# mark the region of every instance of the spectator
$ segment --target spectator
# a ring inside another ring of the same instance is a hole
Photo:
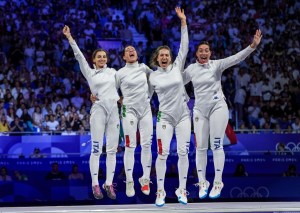
[[[283,131],[282,129],[281,129],[279,124],[275,124],[274,134],[275,133],[279,134],[284,132]]]
[[[253,76],[250,82],[249,87],[249,92],[250,92],[249,96],[249,100],[250,102],[255,100],[256,102],[260,103],[262,99],[262,82],[258,80],[259,79],[255,76]]]
[[[287,171],[283,173],[283,176],[286,177],[298,177],[297,171],[296,169],[296,165],[292,164],[291,163],[288,167]]]
[[[69,173],[68,179],[71,180],[84,180],[84,178],[83,173],[79,172],[78,170],[78,166],[77,164],[73,164],[72,169],[72,171],[70,175]]]
[[[252,125],[256,126],[256,128],[259,128],[259,114],[261,110],[259,105],[258,104],[257,100],[253,99],[251,103],[249,105],[247,110],[248,112],[248,118],[249,126],[253,126]]]
[[[62,180],[66,179],[66,177],[64,173],[60,171],[59,170],[59,166],[57,162],[53,163],[51,165],[51,171],[49,172],[48,173],[45,177],[46,180]]]
[[[243,86],[242,85],[235,93],[235,97],[234,99],[235,107],[237,114],[238,125],[241,125],[243,123],[244,113],[244,106],[246,98],[246,88]]]
[[[72,128],[72,131],[76,132],[80,130],[80,128],[82,125],[82,121],[80,119],[78,114],[77,113],[73,113],[69,118],[69,121]]]
[[[75,96],[71,98],[71,102],[73,106],[74,106],[78,109],[80,109],[82,106],[84,102],[84,99],[81,97],[79,92],[77,90],[74,95]]]
[[[240,164],[237,164],[235,171],[233,175],[235,177],[248,177],[248,173],[246,172],[245,165],[242,163],[238,163]]]
[[[7,168],[6,167],[2,167],[0,170],[0,181],[12,181],[12,180],[11,176],[7,174]]]
[[[76,132],[71,129],[73,128],[69,125],[67,125],[66,128],[66,130],[65,130],[60,134],[65,136],[68,135],[76,135]]]
[[[24,131],[27,132],[32,132],[34,131],[32,123],[33,122],[31,117],[28,113],[28,109],[26,108],[24,108],[23,111],[22,116],[20,118],[22,122],[23,120],[24,127]]]
[[[261,87],[262,93],[262,100],[263,102],[267,102],[271,100],[272,94],[272,87],[270,83],[269,84],[269,79],[267,78],[265,78],[263,82],[262,89]]]
[[[276,149],[276,155],[293,155],[292,151],[290,149],[286,148],[284,143],[281,142],[277,144]]]
[[[235,84],[234,79],[232,73],[233,72],[228,72],[226,78],[226,79],[223,84],[223,88],[224,94],[227,98],[227,101],[231,104],[235,103],[234,102],[236,87],[235,89]]]
[[[59,122],[55,119],[55,115],[54,114],[50,114],[49,119],[50,120],[46,122],[46,127],[47,131],[59,131],[60,129]]]
[[[34,109],[34,111],[32,115],[32,117],[33,127],[39,132],[41,130],[42,130],[43,119],[43,115],[42,115],[40,106],[36,106]]]
[[[24,130],[23,126],[23,122],[21,121],[20,120],[18,116],[16,116],[12,122],[10,126],[10,131],[15,133],[17,134],[11,134],[14,135],[20,135]]]
[[[124,40],[129,43],[132,43],[133,39],[133,34],[132,32],[127,25],[125,27],[121,27],[123,28],[119,30],[120,36],[121,39]]]
[[[14,171],[14,176],[15,180],[20,181],[28,181],[28,177],[23,173],[21,173],[17,170]]]
[[[30,158],[43,158],[44,157],[43,154],[42,155],[39,148],[35,148],[33,152],[30,156]]]
[[[0,115],[0,136],[3,135],[7,135],[10,130],[10,127],[7,121],[6,116],[7,115],[4,114]]]
[[[6,116],[7,120],[9,124],[10,126],[13,120],[14,122],[14,120],[16,116],[14,107],[11,105],[8,110],[8,112]]]
[[[72,126],[70,124],[70,123],[67,119],[65,115],[61,115],[59,123],[60,127],[60,129],[63,133],[63,131],[67,131],[67,128]],[[71,129],[72,131],[72,128]]]
[[[296,117],[295,120],[291,125],[292,129],[293,129],[293,133],[300,133],[300,118],[298,117]]]

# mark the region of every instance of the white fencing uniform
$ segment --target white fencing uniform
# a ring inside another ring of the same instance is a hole
[[[156,162],[156,169],[158,190],[164,189],[164,182],[166,170],[166,161],[169,154],[171,140],[175,130],[177,145],[177,151],[179,158],[178,164],[179,178],[179,188],[186,189],[187,174],[189,165],[188,157],[191,129],[191,125],[190,112],[187,105],[188,99],[181,74],[184,68],[184,65],[188,50],[189,41],[188,40],[188,33],[187,26],[181,27],[181,41],[178,55],[173,64],[171,64],[165,69],[158,67],[158,70],[150,74],[149,81],[152,89],[157,93],[159,101],[159,110],[157,118],[156,131],[158,150],[158,156]]]
[[[151,146],[153,133],[153,122],[151,109],[150,105],[149,90],[147,77],[152,71],[149,67],[142,63],[136,62],[132,64],[128,63],[116,73],[117,84],[121,91],[123,96],[122,111],[122,123],[125,142],[124,165],[126,176],[126,181],[133,181],[134,154],[137,143],[137,128],[139,129],[140,137],[140,143],[142,148],[141,155],[141,162],[143,170],[143,178],[150,179],[150,175],[152,160]]]
[[[206,174],[207,156],[208,142],[210,139],[210,147],[213,152],[215,172],[215,181],[219,181],[222,182],[222,175],[224,167],[225,156],[223,148],[223,140],[226,127],[228,123],[229,114],[228,109],[223,92],[222,93],[221,78],[222,72],[226,69],[242,61],[255,50],[249,46],[243,50],[232,56],[218,60],[209,60],[207,64],[201,64],[197,62],[190,65],[186,68],[183,76],[185,83],[192,81],[195,95],[195,103],[193,111],[193,116],[196,150],[196,163],[199,181],[206,181]]]
[[[106,160],[106,185],[112,185],[116,164],[116,155],[119,139],[119,131],[120,123],[117,102],[119,98],[116,87],[116,79],[115,81],[116,69],[105,67],[101,69],[91,69],[84,56],[75,42],[70,42],[72,48],[74,52],[75,57],[79,63],[81,72],[87,80],[92,94],[97,96],[97,100],[93,105],[90,112],[91,139],[92,143],[91,147],[90,164],[90,169],[92,180],[92,186],[99,185],[98,180],[99,160],[102,150],[104,135],[106,136],[106,151],[107,155]]]

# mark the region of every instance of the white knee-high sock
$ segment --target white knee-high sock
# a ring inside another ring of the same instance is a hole
[[[188,172],[189,165],[188,154],[184,155],[178,155],[179,159],[178,160],[178,164],[179,180],[179,188],[184,189],[186,189],[187,176]]]
[[[89,162],[90,170],[92,181],[92,186],[99,185],[98,177],[99,167],[99,163],[100,155],[96,155],[92,153],[90,156]]]
[[[166,162],[167,156],[158,155],[156,162],[156,167],[157,183],[157,189],[160,190],[164,190],[164,185],[166,170]]]
[[[214,181],[221,182],[222,182],[222,175],[224,167],[225,160],[225,156],[224,151],[223,149],[216,149],[218,150],[213,150],[213,156],[214,164],[215,176]]]
[[[206,181],[206,175],[207,159],[207,149],[197,149],[196,152],[196,165],[198,177],[199,182],[204,181]]]
[[[124,160],[124,165],[126,176],[126,181],[133,181],[133,175],[134,159],[135,161],[134,157],[135,147],[125,147]]]
[[[113,180],[115,172],[116,162],[116,153],[107,153],[106,160],[106,185],[112,185]]]
[[[152,159],[151,146],[142,146],[141,157],[141,162],[143,170],[143,178],[150,179],[150,174],[152,163]]]

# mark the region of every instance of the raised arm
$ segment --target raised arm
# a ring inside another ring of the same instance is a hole
[[[186,19],[186,17],[184,13],[184,9],[179,8],[181,7],[176,7],[175,10],[178,17],[180,18],[181,22],[181,27],[187,26]]]
[[[262,36],[261,30],[259,28],[254,35],[252,43],[246,48],[237,53],[236,54],[226,58],[222,59],[219,60],[220,64],[220,70],[223,71],[226,69],[239,63],[242,61],[252,53],[259,44],[261,40]]]
[[[73,38],[71,34],[70,29],[66,24],[63,29],[63,34],[65,35],[69,42],[71,47],[72,47],[76,60],[79,62],[80,69],[85,78],[88,79],[91,74],[92,73],[88,71],[91,69],[89,65],[84,56],[80,50],[78,46]]]
[[[259,44],[261,40],[262,36],[261,30],[259,29],[257,30],[256,31],[256,32],[253,38],[253,40],[251,44],[250,45],[251,48],[256,48]]]
[[[176,7],[175,10],[178,17],[180,18],[181,22],[181,39],[180,46],[179,50],[178,55],[175,61],[179,66],[181,71],[183,71],[185,62],[187,56],[189,43],[188,31],[187,27],[186,18],[184,11],[184,10],[179,7]]]
[[[63,29],[63,33],[69,41],[70,42],[75,42],[70,32],[70,29],[66,24]]]

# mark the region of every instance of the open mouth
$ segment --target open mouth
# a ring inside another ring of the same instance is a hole
[[[201,56],[199,59],[200,64],[201,63],[203,63],[207,62],[208,58],[207,56]]]
[[[167,62],[166,61],[162,61],[162,65],[167,65]]]

